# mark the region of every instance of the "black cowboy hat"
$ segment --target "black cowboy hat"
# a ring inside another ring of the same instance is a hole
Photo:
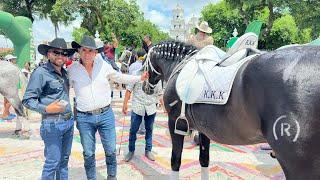
[[[67,48],[67,44],[65,40],[62,38],[56,38],[50,42],[49,42],[48,46],[47,44],[40,44],[38,47],[38,49],[39,53],[45,56],[47,55],[48,51],[48,50],[53,49],[60,49],[66,52],[68,56],[72,56],[76,51],[75,49],[71,48]]]
[[[97,50],[98,52],[99,53],[103,51],[103,47],[98,48],[95,41],[93,37],[85,35],[82,39],[80,44],[79,44],[75,41],[74,40],[71,44],[72,48],[74,48],[78,50],[81,47],[85,47],[91,49]]]

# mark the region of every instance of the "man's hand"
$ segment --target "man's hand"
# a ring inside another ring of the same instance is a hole
[[[128,111],[128,107],[127,103],[124,103],[122,109],[122,113],[126,115],[127,115]]]
[[[160,104],[160,105],[163,110],[163,111],[166,115],[167,113],[164,103],[163,96],[162,94],[159,100]]]
[[[65,106],[61,105],[63,104],[58,101],[60,100],[57,100],[53,102],[46,107],[45,111],[48,113],[59,113],[64,112],[65,108]]]
[[[145,71],[145,73],[144,71],[142,75],[141,76],[141,80],[144,81],[148,79],[149,77],[149,73]]]

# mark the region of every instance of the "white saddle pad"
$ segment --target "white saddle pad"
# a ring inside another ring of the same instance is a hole
[[[188,104],[201,103],[214,104],[223,105],[227,103],[231,90],[233,82],[237,73],[239,69],[243,64],[257,55],[257,54],[247,57],[231,65],[224,67],[219,67],[215,65],[219,62],[208,60],[200,60],[195,58],[190,60],[186,65],[181,71],[178,76],[176,83],[176,89],[179,96],[181,100]]]

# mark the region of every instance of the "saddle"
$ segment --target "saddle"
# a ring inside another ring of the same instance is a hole
[[[185,136],[190,134],[190,129],[188,120],[185,115],[185,104],[201,103],[222,105],[226,104],[229,98],[233,82],[239,69],[242,65],[260,54],[260,51],[256,49],[258,42],[258,36],[253,33],[246,33],[238,39],[232,47],[226,53],[217,47],[212,45],[206,46],[197,53],[185,61],[188,62],[181,70],[176,81],[176,91],[182,102],[181,112],[180,116],[176,119],[174,133]],[[186,128],[180,129],[181,126]]]
[[[258,38],[256,34],[252,33],[246,33],[237,40],[232,48],[226,53],[217,47],[212,45],[207,46],[202,49],[196,54],[190,58],[179,74],[176,83],[176,90],[181,100],[185,103],[189,104],[200,103],[217,104],[222,105],[227,103],[231,90],[231,88],[237,72],[244,63],[252,59],[260,53],[260,51],[256,49],[258,42]]]

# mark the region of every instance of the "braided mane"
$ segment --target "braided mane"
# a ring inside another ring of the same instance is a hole
[[[171,41],[164,41],[159,43],[154,46],[153,51],[153,55],[158,59],[163,59],[177,61],[181,61],[184,57],[192,52],[197,49],[195,46],[182,42],[178,41],[174,41],[170,40]]]

